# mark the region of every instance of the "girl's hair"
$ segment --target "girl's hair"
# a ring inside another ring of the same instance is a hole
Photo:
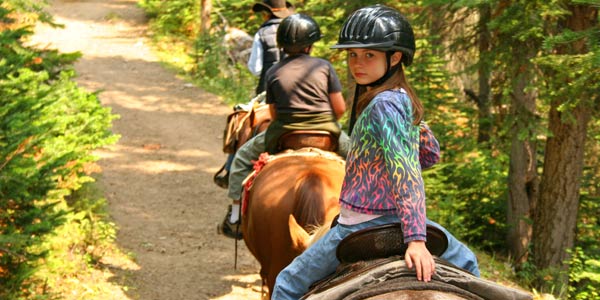
[[[373,87],[368,91],[365,86],[359,86],[356,92],[359,94],[358,101],[356,107],[357,108],[356,115],[357,117],[376,95],[383,91],[398,88],[403,88],[408,94],[412,104],[413,116],[413,124],[416,125],[422,121],[424,112],[423,105],[410,85],[407,80],[401,63],[398,62],[399,66],[395,74],[391,75],[386,81],[379,85]]]

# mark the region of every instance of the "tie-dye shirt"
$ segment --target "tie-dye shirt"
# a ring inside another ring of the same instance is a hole
[[[413,124],[411,100],[403,90],[390,90],[379,93],[367,106],[358,118],[351,136],[351,145],[346,161],[346,173],[342,187],[340,201],[342,207],[362,214],[381,215],[398,214],[402,226],[405,243],[415,240],[426,240],[426,215],[424,186],[419,161],[419,126]]]

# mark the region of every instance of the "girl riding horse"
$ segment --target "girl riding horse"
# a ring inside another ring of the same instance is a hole
[[[407,81],[402,66],[409,66],[412,62],[415,50],[414,34],[410,24],[397,10],[381,5],[374,5],[357,10],[345,22],[339,36],[338,43],[331,48],[347,50],[349,69],[357,84],[350,125],[350,147],[346,160],[346,171],[339,200],[341,207],[338,223],[322,238],[294,259],[292,263],[279,273],[272,295],[272,299],[300,299],[314,282],[334,272],[339,263],[336,257],[336,248],[340,241],[352,232],[365,228],[399,221],[402,225],[403,239],[408,245],[404,258],[408,267],[416,270],[417,279],[428,282],[435,271],[435,261],[425,245],[427,223],[438,225],[427,220],[425,213],[425,191],[419,163],[419,125],[423,115],[423,106]],[[479,275],[476,257],[470,250],[445,230],[450,245],[441,258]]]

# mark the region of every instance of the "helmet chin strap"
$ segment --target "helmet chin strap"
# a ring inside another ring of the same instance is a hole
[[[372,87],[379,86],[387,80],[397,71],[400,66],[401,62],[398,62],[395,66],[391,66],[391,58],[394,52],[392,51],[386,51],[386,63],[387,69],[385,74],[380,78],[370,83],[362,85],[357,83],[355,87],[354,99],[353,100],[349,126],[349,131],[348,135],[351,135],[354,126],[357,118],[356,114],[356,110],[359,94],[358,96],[359,87],[364,86],[368,87]]]

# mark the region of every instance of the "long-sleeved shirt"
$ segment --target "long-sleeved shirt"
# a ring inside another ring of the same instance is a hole
[[[413,124],[412,104],[407,94],[402,90],[389,90],[379,93],[366,107],[358,118],[351,136],[351,145],[346,161],[346,173],[342,187],[340,198],[340,203],[343,209],[349,210],[360,214],[377,215],[397,214],[402,225],[405,243],[415,240],[426,240],[426,216],[424,187],[419,160],[419,126]]]
[[[263,66],[263,49],[262,44],[260,41],[260,37],[259,33],[256,33],[253,41],[251,53],[247,65],[248,68],[253,75],[258,76],[261,74]]]

